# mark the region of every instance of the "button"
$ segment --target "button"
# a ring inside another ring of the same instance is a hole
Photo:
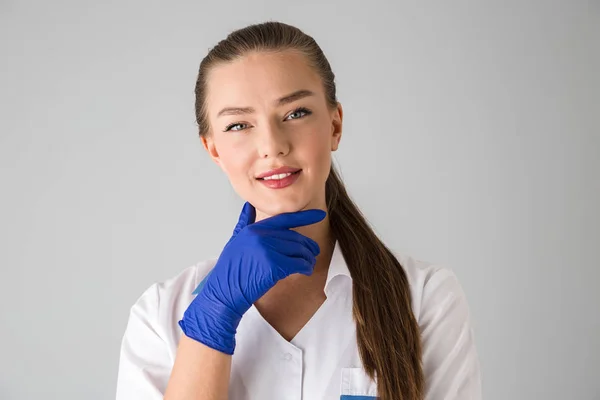
[[[290,353],[286,353],[284,354],[284,358],[286,361],[290,361],[292,359],[292,355]]]

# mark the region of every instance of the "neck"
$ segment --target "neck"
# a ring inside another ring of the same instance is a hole
[[[293,230],[315,241],[319,245],[320,251],[319,255],[316,258],[316,262],[313,275],[318,275],[322,273],[327,273],[333,252],[335,242],[330,228],[329,215],[327,215],[323,220],[318,223],[312,225],[295,228]]]
[[[268,315],[269,311],[283,307],[286,313],[290,313],[297,312],[298,305],[297,301],[309,304],[314,304],[317,298],[319,306],[324,301],[325,296],[324,291],[335,243],[330,230],[329,219],[327,215],[323,220],[318,223],[309,226],[305,226],[291,229],[315,241],[319,245],[320,253],[316,258],[316,262],[312,274],[308,276],[303,274],[295,273],[281,280],[263,296],[255,302],[255,307]],[[292,306],[295,310],[287,310]]]
[[[320,249],[320,253],[316,258],[316,263],[313,272],[310,276],[299,274],[293,274],[284,279],[285,283],[298,284],[316,280],[317,281],[322,280],[324,285],[335,245],[335,240],[331,232],[329,214],[321,221],[311,225],[294,228],[291,229],[315,241],[318,245]],[[258,221],[268,217],[268,216],[257,209],[256,221]],[[305,208],[317,208],[326,210],[326,205],[321,207],[311,207]]]

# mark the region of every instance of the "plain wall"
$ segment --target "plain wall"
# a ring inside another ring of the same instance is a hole
[[[485,399],[600,399],[600,215],[600,7],[597,1],[410,2],[406,1],[192,1],[162,2],[0,1],[0,272],[0,399],[114,399],[120,343],[131,306],[152,282],[162,281],[201,260],[217,255],[231,233],[242,203],[223,174],[203,150],[195,127],[193,90],[199,62],[208,50],[229,32],[248,24],[273,19],[294,24],[315,37],[332,63],[345,113],[343,142],[335,157],[350,192],[387,245],[395,249],[455,269],[470,302],[482,368]]]

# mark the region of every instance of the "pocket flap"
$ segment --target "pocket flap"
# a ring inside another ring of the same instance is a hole
[[[375,399],[377,395],[377,387],[376,380],[371,379],[366,373],[363,368],[342,368],[341,387],[341,400],[358,400]]]

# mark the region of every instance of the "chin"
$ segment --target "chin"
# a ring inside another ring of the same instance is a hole
[[[284,213],[296,212],[302,210],[303,207],[293,204],[278,203],[280,204],[265,204],[265,206],[257,207],[257,211],[259,211],[269,216],[272,216]]]
[[[260,200],[255,203],[251,201],[251,203],[255,206],[257,213],[257,217],[259,213],[264,215],[266,217],[272,216],[284,213],[296,212],[301,210],[308,209],[309,202],[289,201],[278,201]]]

